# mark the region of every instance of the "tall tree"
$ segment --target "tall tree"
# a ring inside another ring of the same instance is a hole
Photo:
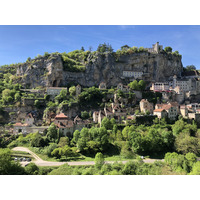
[[[102,153],[100,152],[98,152],[95,156],[95,167],[99,169],[101,169],[102,165],[103,167],[104,161],[104,157]]]

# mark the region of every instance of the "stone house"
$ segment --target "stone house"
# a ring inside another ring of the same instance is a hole
[[[180,105],[180,112],[183,117],[187,117],[188,115],[188,109],[186,105]]]
[[[166,118],[168,115],[167,111],[164,109],[156,109],[153,111],[153,115],[157,115],[157,116],[159,119]]]
[[[106,117],[106,116],[105,112],[100,110],[98,116],[98,122],[100,125],[101,127],[101,123],[104,117]]]
[[[144,113],[146,113],[148,111],[151,113],[149,114],[153,114],[153,103],[151,103],[146,99],[142,99],[140,102],[140,111]]]
[[[168,104],[156,104],[155,109],[162,109],[166,110],[168,114],[168,118],[171,120],[175,120],[178,114],[178,110],[177,105],[176,103],[170,103]]]
[[[105,82],[101,82],[99,86],[99,88],[100,90],[105,89],[107,89],[106,83]]]
[[[125,92],[129,92],[129,87],[124,85],[121,83],[120,82],[117,86],[117,90],[122,90],[120,91],[127,93]]]
[[[26,134],[30,131],[29,127],[31,126],[27,124],[23,124],[20,122],[17,123],[16,122],[13,126],[13,133],[16,135],[20,133],[25,134]]]
[[[76,87],[76,96],[77,98],[80,93],[81,95],[81,86],[78,84]]]
[[[95,123],[99,123],[98,122],[99,111],[94,111],[93,114],[93,120]]]
[[[122,121],[122,117],[126,118],[127,112],[126,114],[126,110],[120,107],[120,105],[112,103],[111,106],[108,107],[108,106],[103,109],[105,110],[95,111],[93,113],[93,120],[95,123],[99,123],[101,127],[101,122],[105,116],[106,117],[109,119],[110,119],[114,118],[117,122],[121,122]]]
[[[56,115],[54,122],[54,123],[57,127],[59,129],[59,133],[63,134],[65,136],[71,137],[73,136],[73,132],[76,130],[82,131],[80,130],[84,127],[89,127],[90,125],[90,121],[88,120],[83,120],[77,116],[74,119],[74,120],[69,119],[67,116],[62,113],[58,115]]]
[[[67,91],[67,88],[63,87],[47,87],[46,91],[47,95],[54,96],[56,96],[60,94],[61,90],[63,90],[63,89]]]
[[[56,116],[54,120],[54,123],[57,124],[60,122],[65,123],[68,121],[68,116],[67,116],[63,113],[61,113],[57,115]]]
[[[27,125],[32,126],[34,124],[35,120],[32,114],[33,113],[28,113],[25,118],[25,124],[29,124]]]
[[[188,118],[191,119],[195,120],[199,126],[200,122],[200,113],[188,113]]]
[[[25,134],[33,133],[37,132],[42,133],[50,127],[48,126],[32,126],[27,124],[23,124],[20,122],[13,125],[13,134],[17,135],[18,134],[20,133]]]

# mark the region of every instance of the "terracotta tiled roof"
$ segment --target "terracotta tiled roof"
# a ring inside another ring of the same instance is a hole
[[[165,110],[166,109],[155,109],[154,112],[161,112]]]
[[[61,114],[56,115],[55,120],[57,118],[61,118],[66,119],[69,117],[63,114],[65,113],[61,113]]]
[[[173,106],[177,106],[175,107],[179,106],[179,103],[175,102],[170,102],[169,104]]]
[[[180,108],[186,108],[186,105],[180,105]]]
[[[146,102],[146,99],[143,99],[139,102]]]
[[[13,126],[24,126],[22,127],[30,126],[27,124],[23,124],[19,122],[19,123],[14,124]]]

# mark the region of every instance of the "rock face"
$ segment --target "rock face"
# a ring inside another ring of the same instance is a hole
[[[123,71],[143,72],[142,79],[148,81],[163,81],[167,80],[174,75],[176,75],[179,77],[183,69],[181,60],[181,56],[174,55],[163,52],[157,53],[143,52],[119,56],[118,60],[114,55],[110,53],[104,54],[96,54],[87,58],[86,68],[85,72],[69,72],[63,70],[63,63],[61,55],[52,56],[48,57],[42,57],[38,59],[31,63],[25,63],[17,67],[17,75],[22,77],[21,82],[28,87],[33,88],[40,86],[46,87],[47,86],[64,86],[70,83],[79,84],[85,87],[98,86],[101,82],[105,82],[107,85],[107,87],[115,86],[121,82],[126,84],[133,80],[133,78],[123,76]]]
[[[39,86],[46,87],[54,86],[55,87],[61,85],[63,80],[63,64],[61,56],[55,56],[48,58],[46,57],[42,57],[38,59],[34,60],[34,62],[26,63],[23,64],[17,67],[17,71],[16,74],[17,76],[21,76],[21,83],[28,88],[35,88]]]

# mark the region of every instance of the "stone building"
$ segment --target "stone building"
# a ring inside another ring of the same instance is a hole
[[[105,82],[101,82],[99,86],[99,88],[100,90],[105,89],[107,89],[106,83]]]
[[[180,105],[180,112],[181,114],[184,118],[188,116],[188,109],[186,105]]]
[[[93,112],[93,120],[95,123],[99,123],[101,127],[101,122],[105,116],[106,117],[109,119],[115,118],[113,119],[117,120],[115,121],[121,123],[123,117],[125,119],[127,114],[126,110],[122,108],[121,107],[119,104],[116,104],[112,103],[111,106],[106,106],[105,105],[104,110],[96,111]]]
[[[65,136],[72,137],[75,130],[77,130],[82,131],[80,130],[84,127],[90,127],[91,122],[88,120],[83,120],[77,116],[74,119],[74,120],[68,118],[68,116],[67,116],[62,113],[58,115],[56,115],[54,122],[54,123],[57,127],[59,131],[59,133],[63,134]]]
[[[153,111],[153,115],[158,115],[156,116],[160,119],[168,117],[168,113],[167,112],[165,109],[156,109]]]
[[[48,126],[33,126],[26,124],[24,124],[20,122],[13,125],[13,134],[17,135],[17,134],[21,133],[25,135],[30,133],[34,133],[37,132],[42,133],[50,127]]]
[[[153,53],[159,53],[162,49],[163,51],[163,45],[159,45],[159,42],[156,42],[156,44],[154,44],[153,43],[152,48],[148,48],[148,52]]]
[[[46,89],[47,95],[54,96],[56,96],[60,94],[61,90],[66,90],[67,92],[67,88],[63,87],[47,87],[47,91]]]
[[[140,111],[144,113],[146,113],[148,111],[151,113],[149,114],[153,114],[153,103],[151,103],[146,99],[142,99],[140,102]]]
[[[32,114],[33,113],[28,113],[25,118],[25,124],[27,124],[31,126],[34,124],[35,120]]]
[[[152,85],[150,89],[150,90],[155,91],[168,91],[169,89],[169,83],[167,82],[154,82],[156,83],[152,83]]]
[[[77,98],[80,93],[81,95],[81,86],[78,84],[76,87],[76,96]]]
[[[196,82],[190,78],[189,79],[185,78],[177,78],[177,77],[175,74],[172,79],[173,80],[162,82],[155,82],[155,83],[153,82],[151,87],[150,90],[155,91],[164,91],[173,90],[177,91],[177,90],[184,91],[188,91],[195,90],[196,85],[195,87]],[[179,87],[176,89],[177,85]]]
[[[54,120],[55,125],[56,124],[61,123],[59,122],[66,123],[68,120],[68,116],[67,116],[63,113],[61,113],[57,115],[56,116]]]
[[[125,92],[129,92],[129,87],[124,85],[121,83],[120,82],[117,86],[117,90],[122,90],[120,91],[127,93]]]
[[[171,120],[175,120],[177,117],[179,112],[178,108],[178,104],[175,102],[176,103],[161,104],[157,104],[155,105],[155,109],[154,111],[158,109],[162,109],[166,110],[168,114],[168,118]]]
[[[143,74],[143,72],[141,71],[123,71],[123,77],[131,77],[135,79],[141,79]]]

